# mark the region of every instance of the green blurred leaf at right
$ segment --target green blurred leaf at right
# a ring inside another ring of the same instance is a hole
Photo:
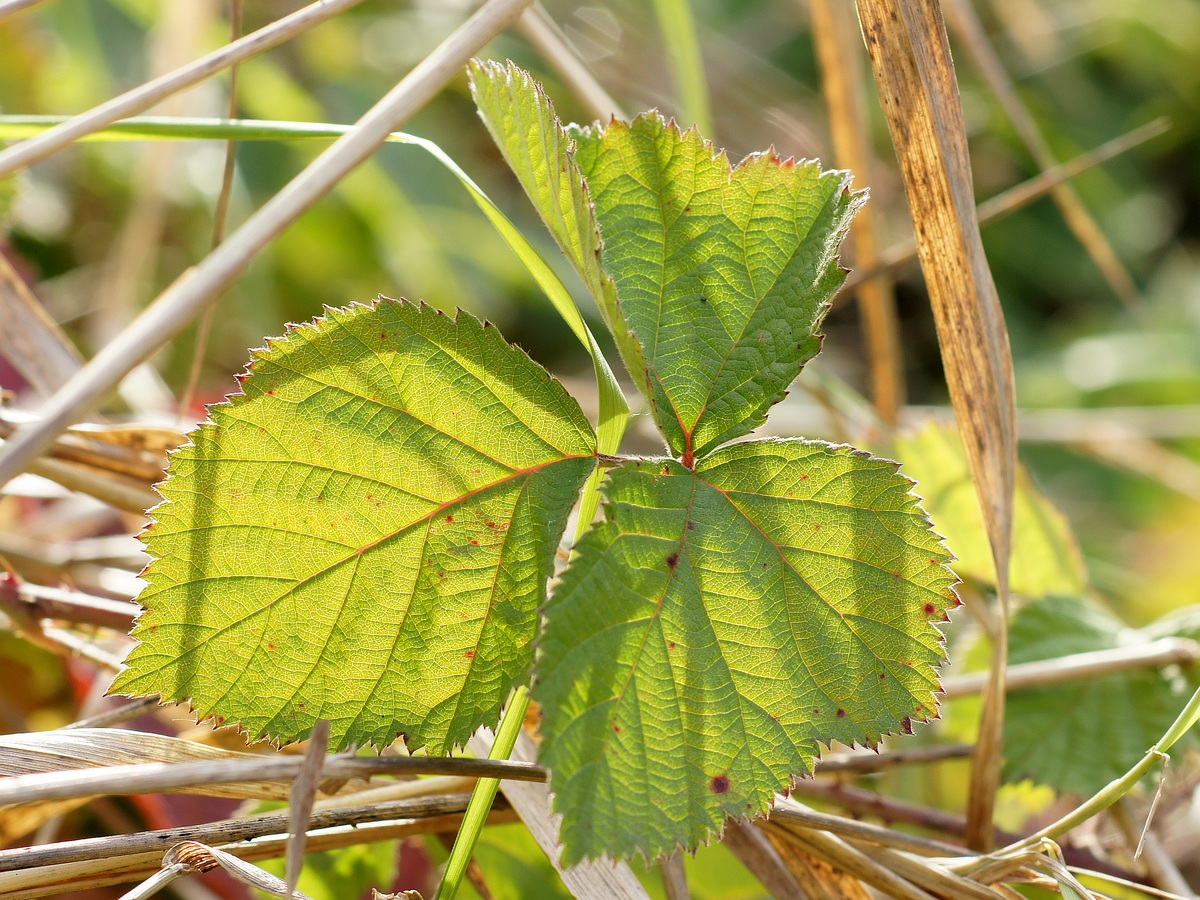
[[[990,586],[995,584],[995,569],[975,490],[959,435],[953,426],[929,422],[915,433],[894,438],[891,452],[903,462],[903,470],[917,482],[916,492],[957,560],[951,566],[959,576]],[[1031,598],[1053,595],[1081,595],[1086,591],[1087,577],[1077,543],[1065,518],[1036,487],[1023,467],[1019,470],[1015,500],[1014,544],[1010,575],[1012,592]]]
[[[1009,782],[1027,778],[1065,793],[1088,797],[1130,769],[1171,726],[1193,690],[1184,678],[1174,678],[1156,668],[1140,668],[1037,688],[1010,692],[1007,702],[1004,777]],[[1030,602],[1016,613],[1009,628],[1010,665],[1056,658],[1067,655],[1147,643],[1164,635],[1161,629],[1131,630],[1095,603],[1072,597],[1047,597]]]

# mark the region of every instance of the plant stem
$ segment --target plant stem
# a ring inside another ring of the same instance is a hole
[[[482,778],[478,782],[470,800],[444,872],[435,900],[451,900],[456,894],[472,857],[475,845],[485,823],[499,786],[499,779]],[[522,686],[517,688],[502,717],[489,758],[493,760],[507,760],[512,753],[521,730],[530,700],[528,689]]]

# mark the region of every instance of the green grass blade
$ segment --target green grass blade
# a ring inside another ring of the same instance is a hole
[[[678,95],[681,112],[678,118],[686,125],[693,124],[703,134],[712,137],[714,132],[710,109],[709,90],[690,0],[654,0],[654,7],[668,55],[668,61]]]
[[[389,142],[416,146],[431,154],[457,177],[501,236],[529,271],[592,358],[599,390],[598,447],[601,453],[616,453],[627,424],[629,407],[612,370],[587,326],[567,288],[533,246],[467,174],[436,143],[398,131],[388,138]],[[94,141],[233,139],[241,141],[335,138],[350,131],[349,126],[307,122],[168,117],[136,117],[116,123],[88,137]],[[67,119],[62,116],[9,116],[0,116],[0,140],[25,138],[42,132]]]

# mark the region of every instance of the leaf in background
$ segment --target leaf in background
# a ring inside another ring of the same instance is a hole
[[[916,433],[894,437],[890,452],[903,461],[904,472],[916,480],[922,504],[946,539],[947,546],[958,559],[951,566],[960,575],[992,586],[996,584],[995,566],[975,489],[970,476],[966,455],[956,428],[930,421]],[[1013,592],[1032,598],[1050,595],[1080,595],[1086,590],[1087,576],[1077,544],[1067,520],[1034,485],[1027,472],[1019,468],[1014,508],[1014,540],[1010,584]]]
[[[1123,672],[1010,693],[1006,720],[1004,777],[1008,782],[1028,778],[1062,792],[1088,797],[1132,768],[1173,723],[1190,690],[1157,669],[1134,669]],[[1129,629],[1097,605],[1072,597],[1051,597],[1029,603],[1014,616],[1010,629],[1010,665],[1144,642],[1163,636],[1160,628],[1153,633]]]
[[[817,329],[845,273],[837,266],[837,246],[864,195],[850,195],[846,172],[822,172],[816,163],[782,160],[772,152],[749,157],[735,168],[693,130],[683,133],[656,114],[643,114],[629,124],[619,121],[578,131],[575,155],[594,203],[603,243],[600,263],[616,284],[621,313],[642,349],[647,381],[642,384],[671,450],[688,463],[711,448],[755,429],[821,344]]]
[[[112,691],[190,700],[196,709],[284,742],[306,735],[318,717],[331,719],[334,749],[353,743],[386,745],[403,732],[411,745],[440,754],[461,743],[481,724],[494,724],[508,692],[529,674],[537,614],[568,513],[594,463],[594,435],[578,406],[558,383],[492,328],[460,312],[457,319],[404,302],[383,302],[337,310],[257,352],[241,393],[210,409],[210,418],[175,455],[146,544],[152,557],[134,648]]]
[[[564,862],[587,857],[668,854],[681,844],[692,849],[718,832],[726,816],[760,815],[794,776],[811,771],[821,742],[872,743],[936,712],[937,666],[945,659],[937,624],[956,603],[945,551],[894,464],[845,447],[795,440],[736,444],[700,461],[695,473],[670,460],[629,462],[614,470],[606,490],[606,519],[583,538],[547,610],[535,695],[543,705],[541,761],[551,769],[557,810],[563,814]]]

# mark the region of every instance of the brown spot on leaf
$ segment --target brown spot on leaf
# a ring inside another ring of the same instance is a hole
[[[679,552],[677,551],[672,553],[667,557],[666,561],[669,569],[674,570],[678,564],[679,558]]]
[[[453,523],[454,519],[453,515],[448,514],[447,516],[446,514],[445,521],[448,523]]]
[[[475,655],[475,650],[468,650],[464,652],[464,657],[468,659],[473,659]]]
[[[728,792],[730,785],[729,778],[724,774],[713,777],[711,784],[711,789],[714,794],[722,794]]]
[[[838,718],[845,718],[845,710],[842,708],[838,708],[836,714]]]
[[[936,608],[934,604],[930,602],[925,603],[923,608],[926,615],[929,616],[933,615],[936,611]]]

